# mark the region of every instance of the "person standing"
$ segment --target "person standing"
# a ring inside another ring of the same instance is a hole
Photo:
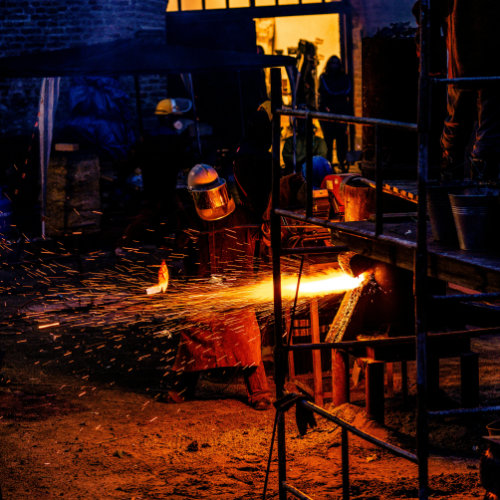
[[[296,119],[295,152],[294,149],[294,139],[293,135],[288,137],[285,141],[282,151],[282,155],[285,166],[283,174],[288,175],[296,171],[300,171],[302,165],[306,160],[306,121],[303,119]],[[313,126],[312,155],[327,158],[328,148],[325,139],[316,134],[316,127]],[[306,107],[302,106],[298,109],[307,109]]]
[[[476,83],[461,83],[449,84],[447,88],[447,114],[441,136],[442,159],[441,170],[441,180],[463,179],[466,175],[465,164],[470,161],[470,172],[472,179],[480,181],[498,181],[500,160],[500,83],[495,81]],[[441,30],[446,41],[447,59],[447,78],[493,76],[500,76],[500,60],[496,56],[500,51],[500,38],[498,34],[498,20],[500,16],[500,3],[495,0],[440,0],[433,5],[431,16],[433,25],[434,45],[440,42],[439,38]],[[420,15],[420,1],[413,6],[413,12],[418,22]]]
[[[319,82],[319,110],[323,112],[348,115],[352,115],[352,108],[350,98],[352,86],[349,78],[344,72],[339,57],[333,55],[328,60],[324,72],[320,75]],[[333,142],[335,142],[337,157],[341,171],[343,172],[347,171],[347,151],[348,147],[347,124],[338,122],[320,121],[320,124],[326,144],[328,149],[326,159],[332,163],[333,159]]]

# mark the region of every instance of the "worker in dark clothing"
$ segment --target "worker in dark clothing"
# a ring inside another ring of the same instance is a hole
[[[294,137],[290,136],[285,140],[282,152],[283,159],[285,166],[284,174],[287,175],[300,170],[302,165],[306,160],[306,132],[305,127],[306,121],[302,119],[299,119],[295,122],[297,123],[295,140],[295,156],[294,153]],[[312,152],[313,156],[321,156],[325,158],[327,157],[327,145],[324,139],[316,134],[316,129],[314,126],[313,131],[313,137]]]
[[[270,151],[271,145],[271,123],[268,113],[263,107],[259,107],[248,122],[245,135],[236,151],[234,159],[234,178],[237,185],[238,194],[244,205],[253,212],[259,222],[267,207],[272,186],[272,155]]]
[[[463,179],[465,175],[465,161],[468,155],[467,146],[471,141],[470,161],[471,175],[474,180],[483,181],[497,181],[499,175],[500,153],[500,84],[496,82],[484,82],[476,84],[448,84],[447,107],[447,117],[444,124],[441,140],[443,160],[441,173],[443,180],[456,179]],[[498,20],[500,16],[500,3],[495,0],[440,0],[433,4],[432,20],[435,26],[441,27],[445,37],[448,56],[447,74],[449,78],[488,76],[500,76],[500,61],[496,55],[500,52],[500,37],[498,33]],[[414,14],[419,18],[419,1],[414,5]]]
[[[240,368],[244,376],[249,404],[257,410],[264,410],[270,407],[271,397],[261,355],[261,335],[255,312],[251,306],[245,305],[239,308],[215,312],[209,311],[192,311],[196,316],[196,325],[186,327],[182,332],[170,380],[169,398],[177,403],[193,395],[197,376],[201,372],[218,369]],[[253,271],[254,259],[261,228],[255,218],[255,214],[243,204],[236,204],[228,193],[225,180],[219,177],[215,169],[207,165],[199,164],[192,168],[188,176],[188,189],[193,197],[196,210],[202,224],[197,232],[198,262],[197,276],[209,278],[227,276],[232,279],[248,277]],[[239,186],[247,185],[240,180]]]
[[[324,71],[321,75],[319,81],[319,110],[325,112],[348,115],[352,115],[352,108],[350,100],[351,88],[350,78],[344,73],[340,59],[336,56],[331,56],[328,60]],[[337,157],[339,163],[339,167],[342,172],[347,171],[347,151],[348,147],[347,124],[338,122],[320,121],[320,124],[326,144],[328,149],[326,159],[331,162],[333,161],[333,142],[335,141]]]
[[[161,235],[157,232],[161,226],[167,232],[173,232],[176,227],[175,212],[176,188],[178,172],[189,168],[193,161],[192,140],[189,133],[189,126],[194,122],[185,117],[186,113],[191,109],[191,101],[183,98],[173,99],[168,98],[160,101],[157,105],[155,112],[157,119],[156,125],[145,131],[136,149],[136,162],[140,168],[143,188],[143,205],[139,212],[126,229],[118,246],[126,245],[135,240],[144,240],[152,236],[156,241]]]

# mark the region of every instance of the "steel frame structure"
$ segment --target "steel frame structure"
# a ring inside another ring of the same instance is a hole
[[[283,249],[281,239],[281,216],[287,217],[316,225],[335,228],[335,223],[312,217],[312,158],[313,118],[375,127],[376,204],[375,238],[383,234],[382,194],[383,190],[379,131],[381,127],[394,127],[415,131],[418,135],[417,187],[418,191],[417,220],[417,237],[413,270],[415,317],[415,337],[417,376],[417,412],[416,455],[366,434],[299,395],[294,395],[293,403],[312,411],[337,424],[342,428],[342,478],[343,500],[349,500],[348,432],[352,433],[418,465],[419,500],[428,500],[428,460],[429,452],[428,417],[458,414],[498,411],[499,406],[454,409],[443,411],[429,411],[427,392],[427,346],[428,336],[426,311],[429,301],[475,301],[499,297],[498,293],[486,294],[439,296],[430,296],[428,292],[427,209],[426,201],[428,181],[430,113],[430,98],[433,85],[466,82],[473,84],[489,81],[500,81],[500,77],[449,78],[432,78],[429,73],[431,33],[430,18],[430,0],[421,0],[420,35],[421,52],[418,97],[418,111],[416,124],[282,108],[281,93],[281,78],[279,70],[271,69],[271,88],[273,119],[273,177],[271,227],[271,240],[273,259],[274,305],[275,327],[275,373],[277,409],[273,439],[277,434],[279,486],[279,500],[286,500],[288,492],[301,500],[311,498],[287,482],[285,424],[285,412],[290,406],[290,394],[286,395],[284,388],[287,366],[287,354],[290,350],[313,349],[347,349],[360,345],[366,341],[341,342],[333,344],[301,344],[287,345],[284,338],[281,286],[281,256],[293,254],[293,249]],[[279,207],[281,165],[280,160],[280,139],[281,131],[280,118],[284,115],[306,120],[306,179],[308,187],[305,216]],[[498,332],[499,328],[477,330],[475,334]],[[307,249],[301,249],[300,254],[308,253]],[[318,251],[311,248],[310,252]]]

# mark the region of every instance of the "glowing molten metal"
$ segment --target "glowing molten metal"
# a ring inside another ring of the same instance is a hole
[[[367,273],[363,274],[357,277],[353,277],[340,271],[334,270],[329,272],[302,277],[299,287],[299,297],[309,297],[320,296],[337,293],[341,293],[358,288],[367,278]],[[273,300],[273,285],[272,280],[268,280],[246,287],[248,296],[259,302]],[[296,294],[297,282],[297,277],[286,276],[282,278],[282,298],[286,300],[293,300]]]
[[[158,277],[158,284],[154,286],[150,287],[146,289],[146,293],[149,295],[166,292],[169,282],[169,275],[168,268],[164,260],[159,268]]]

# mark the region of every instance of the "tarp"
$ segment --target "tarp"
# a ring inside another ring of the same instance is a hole
[[[46,191],[47,181],[47,174],[50,157],[55,114],[59,95],[60,78],[44,78],[41,87],[39,105],[39,118],[38,122],[39,134],[40,160],[41,196],[41,234],[44,239],[45,235],[45,227],[46,205],[47,195]]]
[[[217,50],[147,42],[139,39],[131,39],[105,43],[0,58],[0,77],[48,77],[86,75],[129,75],[202,72],[203,71],[246,70],[266,67],[293,66],[297,63],[293,57],[266,55],[233,51]]]

